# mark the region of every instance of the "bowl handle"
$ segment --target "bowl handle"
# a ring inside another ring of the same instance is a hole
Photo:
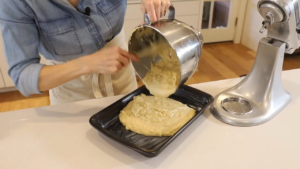
[[[173,5],[171,4],[169,8],[169,12],[168,19],[170,20],[174,20],[175,18],[175,9]],[[149,16],[147,12],[146,12],[144,16],[144,24],[147,25],[151,25],[151,21]]]

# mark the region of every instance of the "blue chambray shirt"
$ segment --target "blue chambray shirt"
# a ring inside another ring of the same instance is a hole
[[[79,0],[78,10],[73,7],[67,0],[0,0],[0,22],[6,57],[9,67],[8,73],[13,80],[17,88],[24,96],[28,96],[41,93],[38,88],[39,74],[41,69],[44,65],[40,64],[40,53],[48,60],[65,61],[72,60],[95,52],[100,49],[115,36],[120,32],[123,26],[124,18],[127,4],[127,0]],[[88,6],[91,10],[90,16],[83,14]]]

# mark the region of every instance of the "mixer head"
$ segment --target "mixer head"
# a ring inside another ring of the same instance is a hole
[[[259,12],[264,19],[262,29],[259,31],[262,33],[267,30],[268,31],[267,36],[272,39],[281,41],[286,43],[286,53],[292,54],[300,45],[299,38],[300,29],[298,28],[300,19],[299,7],[300,7],[300,0],[260,0],[257,7]]]

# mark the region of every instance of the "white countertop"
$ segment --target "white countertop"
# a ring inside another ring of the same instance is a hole
[[[260,126],[245,128],[230,126],[215,119],[208,110],[189,127],[157,157],[147,158],[113,141],[100,133],[89,124],[89,118],[103,108],[116,101],[120,96],[96,100],[92,100],[47,107],[0,113],[0,169],[108,169],[112,168],[137,169],[150,169],[154,168],[165,169],[300,169],[300,77],[300,70],[283,71],[283,86],[291,93],[293,98],[290,104],[272,120]],[[238,83],[240,79],[227,80],[194,85],[192,86],[213,95]]]

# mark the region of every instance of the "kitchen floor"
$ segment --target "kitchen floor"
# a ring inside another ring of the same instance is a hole
[[[198,67],[198,71],[186,82],[187,85],[191,84],[207,82],[238,77],[241,75],[246,74],[250,71],[254,62],[256,53],[252,51],[246,47],[240,44],[234,44],[230,42],[223,43],[209,44],[204,45],[203,50],[202,56]],[[35,95],[28,98],[24,97],[17,90],[12,92],[0,93],[0,112],[3,112],[16,110],[30,108],[45,106],[49,105],[49,96],[48,91],[40,95]],[[300,54],[298,55],[286,56],[283,68],[285,70],[300,68]],[[138,79],[139,87],[143,83]]]

